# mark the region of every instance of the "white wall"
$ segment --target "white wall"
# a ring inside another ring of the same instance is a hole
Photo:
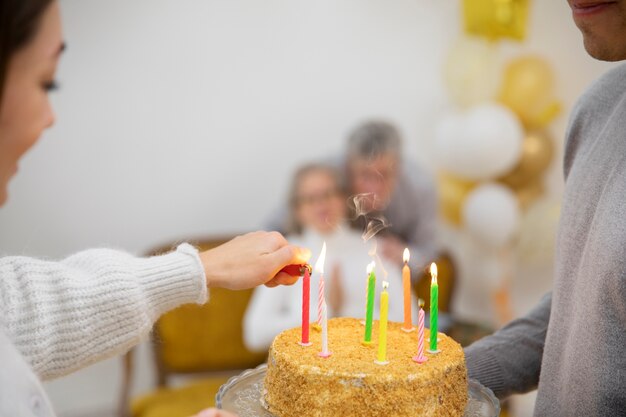
[[[56,258],[87,247],[106,245],[140,253],[155,245],[182,237],[250,230],[261,227],[264,217],[279,200],[294,168],[303,161],[341,151],[347,130],[368,116],[384,116],[397,123],[406,135],[407,155],[430,166],[433,123],[448,103],[440,78],[440,65],[448,46],[460,29],[457,2],[416,0],[344,0],[340,1],[170,0],[61,0],[68,48],[58,75],[63,88],[54,98],[59,122],[24,160],[10,190],[10,202],[0,212],[0,249],[6,253],[19,253]],[[559,91],[568,109],[583,89],[607,67],[586,57],[564,1],[534,2],[529,42],[523,48],[548,55],[559,75]],[[117,396],[118,362],[113,359],[47,385],[60,414],[108,407]],[[148,387],[149,363],[143,355],[139,391]],[[560,193],[558,168],[551,179],[553,193]],[[506,45],[504,55],[522,50],[516,45]],[[564,118],[554,128],[562,137]]]

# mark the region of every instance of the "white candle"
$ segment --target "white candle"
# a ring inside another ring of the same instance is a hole
[[[322,331],[322,350],[319,354],[320,357],[327,358],[333,354],[329,351],[328,342],[328,334],[327,311],[327,306],[325,301],[322,306],[322,325],[321,323]]]

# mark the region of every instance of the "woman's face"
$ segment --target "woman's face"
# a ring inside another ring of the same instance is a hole
[[[315,170],[305,175],[300,179],[296,195],[296,216],[297,220],[303,227],[312,229],[320,233],[327,233],[332,232],[341,221],[345,219],[347,208],[345,199],[338,186],[334,177],[329,173],[322,170]]]
[[[3,95],[0,99],[0,206],[6,201],[8,183],[17,171],[18,163],[23,154],[35,144],[45,129],[54,123],[54,115],[48,97],[49,90],[54,87],[54,78],[59,57],[63,47],[60,13],[58,3],[54,0],[42,16],[38,30],[29,43],[21,48],[10,58],[7,69]]]

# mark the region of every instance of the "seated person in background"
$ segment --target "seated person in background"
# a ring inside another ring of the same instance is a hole
[[[327,245],[327,254],[324,268],[325,294],[329,318],[339,316],[365,318],[367,266],[372,260],[368,253],[369,244],[362,241],[361,234],[348,226],[346,196],[338,171],[329,165],[313,164],[301,168],[294,177],[290,192],[290,243],[304,245],[314,252],[311,262],[315,263],[324,241]],[[289,288],[259,288],[255,290],[244,318],[244,342],[250,350],[266,350],[278,332],[301,325],[301,285],[295,285]],[[377,297],[374,312],[375,320],[379,313],[379,294],[383,278],[390,283],[389,289],[390,297],[399,301],[389,304],[389,320],[402,322],[403,316],[401,270],[395,265],[383,265],[387,270],[387,278],[377,261]],[[311,324],[317,321],[319,273],[314,271],[311,280]],[[416,300],[413,300],[413,317],[417,317]]]
[[[437,198],[435,184],[431,175],[414,164],[405,163],[401,155],[402,141],[398,130],[388,122],[372,120],[362,124],[352,131],[349,137],[346,155],[332,162],[346,179],[348,196],[354,209],[356,199],[357,211],[366,215],[357,217],[350,223],[354,229],[362,232],[373,218],[375,227],[379,219],[384,219],[386,226],[379,236],[379,251],[386,261],[401,267],[404,248],[409,247],[411,254],[411,263],[415,272],[426,266],[438,256],[436,229],[437,215]],[[285,210],[278,210],[273,216],[268,224],[268,229],[288,232],[288,217]]]
[[[401,266],[403,249],[408,246],[411,254],[411,264],[423,267],[435,259],[438,254],[436,231],[437,211],[437,198],[435,184],[432,176],[414,164],[404,164],[402,156],[402,140],[397,129],[388,122],[374,120],[363,123],[353,130],[349,137],[345,163],[346,174],[351,194],[359,196],[358,201],[357,213],[365,211],[367,215],[356,218],[353,222],[355,227],[362,230],[370,219],[382,216],[388,224],[379,237],[381,254],[388,260]],[[419,267],[412,270],[419,271]]]

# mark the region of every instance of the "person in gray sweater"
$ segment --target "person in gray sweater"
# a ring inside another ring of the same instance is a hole
[[[420,277],[419,270],[435,260],[440,253],[436,230],[437,210],[437,196],[435,180],[429,172],[417,164],[402,158],[402,138],[398,129],[388,121],[372,119],[364,122],[355,127],[348,137],[345,156],[329,159],[328,164],[337,168],[343,175],[343,180],[350,196],[348,203],[351,210],[351,227],[363,233],[364,240],[370,240],[375,234],[379,243],[377,251],[385,260],[401,267],[403,263],[402,253],[407,246],[410,250],[412,264],[419,266],[413,278]],[[273,213],[266,225],[270,229],[288,233],[292,232],[287,207],[285,204]]]
[[[469,375],[493,390],[500,398],[538,388],[535,416],[626,416],[626,79],[626,65],[620,65],[595,82],[581,98],[572,112],[568,129],[564,163],[565,187],[563,206],[557,241],[554,289],[527,316],[512,322],[493,335],[477,342],[465,349]],[[583,33],[585,48],[591,56],[602,60],[617,61],[626,59],[626,1],[569,0],[575,22]]]

